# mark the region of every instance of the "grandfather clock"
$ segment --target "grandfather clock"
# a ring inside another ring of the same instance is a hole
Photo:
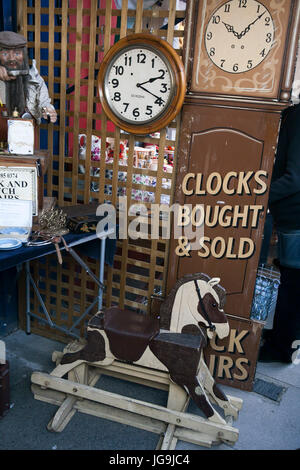
[[[190,222],[196,226],[202,223],[202,233],[195,241],[193,250],[176,250],[179,241],[175,239],[171,242],[167,287],[168,292],[178,279],[188,273],[203,272],[212,277],[220,277],[221,283],[227,291],[225,310],[229,317],[231,329],[230,336],[221,343],[210,343],[207,359],[211,370],[219,382],[245,389],[251,390],[256,364],[262,324],[251,320],[250,315],[268,200],[268,195],[278,135],[281,111],[289,104],[295,65],[299,31],[300,2],[291,0],[206,0],[190,0],[186,12],[185,60],[188,86],[183,109],[177,165],[174,202],[196,208]]]

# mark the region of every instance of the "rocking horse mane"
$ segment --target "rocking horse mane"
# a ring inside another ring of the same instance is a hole
[[[184,275],[181,279],[179,279],[171,290],[162,304],[160,310],[160,327],[164,329],[169,329],[170,327],[171,317],[173,305],[177,291],[183,285],[188,282],[196,280],[202,280],[208,282],[211,278],[207,275],[203,273],[195,273],[193,274],[188,274]],[[218,284],[212,287],[215,291],[219,299],[219,305],[220,309],[224,309],[226,298],[226,292],[224,288]]]

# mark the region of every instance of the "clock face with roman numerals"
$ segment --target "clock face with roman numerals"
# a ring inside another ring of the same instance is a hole
[[[244,73],[251,70],[261,63],[266,58],[274,43],[275,37],[275,30],[272,17],[266,6],[261,2],[254,0],[230,0],[220,6],[211,16],[208,22],[205,33],[205,46],[209,59],[218,67],[222,70],[232,74]]]
[[[122,39],[111,48],[100,67],[98,80],[100,100],[106,113],[110,119],[122,129],[139,134],[147,134],[165,127],[178,113],[183,102],[185,90],[185,77],[184,70],[181,60],[174,49],[166,42],[149,34],[134,34]]]

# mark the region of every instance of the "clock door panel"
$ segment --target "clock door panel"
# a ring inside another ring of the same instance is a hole
[[[175,250],[178,245],[178,240],[172,240],[170,254],[168,284],[168,289],[172,287],[177,279],[188,273],[203,272],[212,277],[219,277],[227,293],[226,312],[241,317],[249,318],[255,281],[255,276],[263,233],[269,183],[273,164],[279,119],[279,114],[247,110],[216,108],[198,105],[186,105],[183,110],[182,133],[178,157],[175,193],[175,201],[181,205],[190,204],[194,207],[198,204],[204,204],[204,213],[210,215],[209,223],[214,223],[213,228],[204,223],[204,236],[208,237],[205,243],[210,256],[204,257],[198,255],[198,249],[191,250],[189,257],[176,255]],[[225,206],[233,208],[214,220],[214,215]],[[187,181],[183,178],[188,174],[194,174]],[[221,188],[216,194],[212,194],[220,184]],[[253,254],[248,257],[242,258],[248,251]]]

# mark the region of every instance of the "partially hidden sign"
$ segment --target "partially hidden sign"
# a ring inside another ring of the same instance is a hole
[[[204,353],[207,365],[216,382],[248,391],[252,391],[253,382],[255,375],[257,359],[257,355],[263,324],[258,322],[234,317],[227,314],[228,321],[230,326],[229,336],[221,340],[210,340],[207,347],[204,349]]]
[[[32,201],[32,210],[33,216],[38,215],[38,196],[37,175],[37,171],[36,167],[8,167],[0,166],[0,199],[13,200],[25,200]]]

